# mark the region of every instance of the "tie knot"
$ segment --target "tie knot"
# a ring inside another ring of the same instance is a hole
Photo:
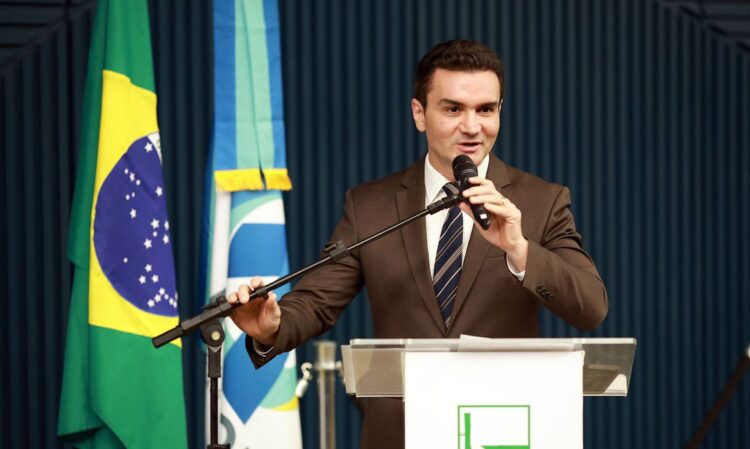
[[[448,182],[442,188],[444,192],[445,192],[447,196],[457,195],[460,191],[456,183]]]

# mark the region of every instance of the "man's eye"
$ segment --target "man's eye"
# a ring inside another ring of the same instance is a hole
[[[451,106],[446,109],[447,112],[451,113],[455,113],[459,112],[459,108],[456,106]]]
[[[490,107],[486,107],[488,108],[482,108],[478,111],[481,113],[487,114],[494,113],[495,109]]]

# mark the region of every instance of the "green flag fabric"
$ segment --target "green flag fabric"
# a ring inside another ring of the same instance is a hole
[[[181,345],[179,341],[156,350],[149,339],[176,325],[178,320],[178,297],[161,167],[161,151],[156,114],[156,103],[147,0],[99,0],[94,24],[85,91],[80,152],[69,234],[68,256],[75,268],[67,334],[65,362],[57,433],[66,441],[83,448],[186,448],[187,444],[182,376]]]

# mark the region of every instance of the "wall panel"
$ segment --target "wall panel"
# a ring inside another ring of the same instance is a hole
[[[13,45],[6,44],[0,69],[0,134],[2,177],[1,218],[0,283],[4,296],[0,310],[0,385],[0,445],[4,447],[57,447],[56,426],[63,358],[64,331],[66,326],[72,270],[66,261],[67,227],[72,191],[84,70],[88,47],[93,7],[92,2],[56,2],[42,5],[0,6],[5,30],[11,33],[22,27],[26,34]]]

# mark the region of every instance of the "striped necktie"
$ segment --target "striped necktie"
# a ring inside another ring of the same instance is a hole
[[[433,284],[436,297],[446,328],[450,327],[451,316],[461,272],[463,241],[463,218],[460,208],[454,205],[449,211],[442,228],[436,255],[433,274]],[[448,195],[452,194],[451,184],[447,184],[442,188]]]

